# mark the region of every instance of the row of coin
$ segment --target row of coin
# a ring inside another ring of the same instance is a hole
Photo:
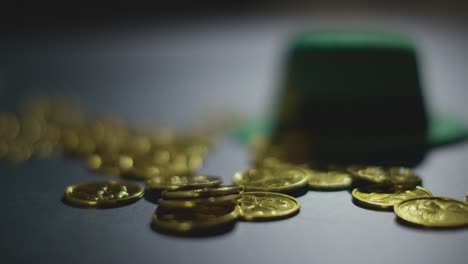
[[[244,192],[243,186],[219,186],[221,182],[220,178],[205,176],[186,176],[184,181],[180,179],[162,183],[152,183],[151,188],[147,188],[147,192],[157,192],[159,205],[152,217],[152,226],[157,231],[181,234],[207,233],[231,226],[237,219],[246,221],[267,220],[275,220],[285,218],[298,213],[300,208],[299,202],[292,197],[284,194],[269,192]],[[125,205],[136,201],[143,196],[144,190],[141,186],[133,182],[117,181],[102,181],[75,185],[67,188],[65,192],[65,198],[69,203],[80,206],[95,207],[112,207]]]
[[[357,188],[353,189],[352,195],[355,202],[364,206],[377,209],[389,210],[393,209],[397,217],[405,223],[413,224],[419,226],[435,228],[447,228],[468,226],[468,203],[463,201],[444,197],[433,197],[431,192],[420,186],[422,182],[421,178],[413,173],[410,169],[398,167],[375,167],[377,166],[363,167],[353,166],[348,168],[348,172],[357,179],[366,183]]]
[[[43,97],[30,100],[19,113],[0,113],[0,159],[5,159],[17,163],[25,161],[32,157],[44,158],[54,155],[63,155],[81,157],[85,158],[87,168],[94,172],[109,175],[122,175],[139,179],[144,179],[159,175],[169,175],[188,174],[200,168],[209,148],[214,143],[210,134],[192,131],[187,133],[175,133],[172,129],[162,128],[145,129],[140,127],[133,127],[121,121],[112,119],[94,119],[86,117],[77,105],[52,98]]]
[[[422,179],[411,170],[407,168],[399,167],[357,166],[344,167],[336,166],[328,166],[320,170],[285,163],[277,159],[265,159],[261,166],[237,173],[233,176],[233,184],[242,185],[248,190],[271,191],[287,193],[291,193],[307,186],[314,190],[340,190],[354,188],[352,194],[354,203],[367,208],[382,210],[390,210],[394,209],[397,216],[406,221],[417,225],[429,227],[456,227],[468,225],[468,203],[453,199],[441,197],[432,197],[431,192],[421,187]]]

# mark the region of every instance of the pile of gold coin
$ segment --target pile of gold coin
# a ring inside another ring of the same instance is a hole
[[[166,128],[152,129],[131,126],[121,121],[113,119],[91,119],[86,117],[74,103],[45,97],[29,101],[20,113],[0,113],[0,158],[19,163],[33,157],[42,158],[58,155],[83,158],[88,169],[94,173],[122,177],[127,180],[115,179],[77,184],[66,188],[64,198],[69,204],[80,207],[118,207],[138,201],[144,194],[159,205],[151,218],[152,227],[159,232],[184,235],[203,234],[228,230],[239,220],[248,221],[262,221],[283,219],[296,215],[300,209],[300,204],[293,196],[304,195],[308,190],[319,191],[352,190],[353,202],[358,206],[379,210],[393,210],[401,222],[425,227],[440,228],[468,226],[468,203],[450,198],[433,197],[430,191],[422,187],[422,179],[410,169],[402,167],[356,166],[326,165],[308,162],[301,158],[308,147],[283,151],[279,146],[269,147],[267,141],[257,139],[254,143],[254,168],[238,172],[232,178],[233,186],[221,186],[222,181],[220,177],[196,174],[214,141],[213,133],[194,131],[178,133]],[[130,180],[145,180],[146,190],[138,184]],[[298,134],[286,138],[288,142],[297,140]]]
[[[288,193],[292,190],[301,188],[305,185],[304,180],[308,183],[309,189],[323,191],[352,189],[352,201],[357,205],[368,209],[381,210],[393,210],[400,222],[417,226],[437,228],[446,228],[468,226],[468,202],[442,197],[434,197],[430,191],[422,187],[422,179],[410,169],[402,167],[362,166],[348,166],[326,165],[315,163],[297,165],[287,164],[291,160],[286,158],[282,149],[277,146],[272,149],[265,140],[255,139],[252,145],[254,152],[254,163],[256,167],[247,171],[239,172],[233,177],[233,184],[243,184],[247,190],[271,190]]]
[[[32,99],[27,102],[19,114],[11,113],[0,113],[0,157],[16,163],[22,162],[32,157],[48,157],[54,155],[62,155],[84,158],[88,169],[94,172],[109,175],[116,175],[143,180],[150,177],[161,175],[184,175],[189,174],[200,168],[209,148],[213,144],[212,135],[200,132],[177,133],[167,128],[144,129],[140,127],[134,127],[115,119],[93,119],[85,116],[77,104],[64,100],[59,100],[55,98],[42,97]]]
[[[218,231],[223,232],[233,226],[236,220],[255,221],[275,220],[294,215],[299,211],[300,203],[291,196],[272,192],[244,192],[244,186],[218,186],[223,182],[219,177],[199,175],[197,176],[160,176],[151,178],[146,181],[147,190],[157,192],[161,198],[158,201],[159,206],[153,215],[152,226],[156,230],[173,234],[208,234]]]

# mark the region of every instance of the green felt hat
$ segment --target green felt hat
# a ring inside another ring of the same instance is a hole
[[[268,135],[273,143],[285,146],[292,152],[299,150],[306,155],[302,161],[315,160],[330,162],[386,164],[411,166],[417,164],[424,156],[428,148],[465,138],[468,134],[468,129],[456,121],[436,115],[428,115],[424,102],[423,91],[419,77],[418,62],[415,45],[405,36],[393,33],[365,31],[338,31],[318,31],[301,33],[292,39],[284,72],[284,82],[280,85],[277,95],[275,107],[269,117],[252,120],[236,133],[236,137],[245,140],[255,134]]]

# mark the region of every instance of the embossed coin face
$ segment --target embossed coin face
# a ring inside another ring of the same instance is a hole
[[[147,179],[145,183],[148,189],[159,190],[171,190],[196,189],[219,186],[222,182],[221,178],[213,176],[198,175],[196,176],[158,176]]]
[[[422,198],[417,198],[406,200],[394,207],[394,210],[398,217],[408,222],[418,225],[429,227],[455,227],[468,226],[468,203],[450,198],[438,197],[426,197]]]
[[[177,233],[187,233],[199,231],[203,231],[209,229],[214,228],[231,223],[237,219],[238,213],[235,206],[215,206],[201,207],[196,210],[184,210],[159,206],[153,216],[152,221],[153,226],[158,229],[163,229],[161,230]]]
[[[239,199],[241,198],[241,194],[231,194],[233,195],[228,195],[216,197],[211,197],[191,199],[159,199],[158,202],[159,206],[174,208],[194,208],[205,205],[220,205],[224,204],[227,205],[232,204],[236,204]]]
[[[102,181],[98,182],[94,182],[79,184],[67,187],[65,191],[65,198],[68,202],[79,205],[84,206],[98,207],[102,206],[104,207],[119,206],[133,202],[139,199],[143,196],[144,190],[141,186],[132,182],[118,181]]]
[[[377,186],[370,186],[368,187],[364,187],[356,188],[352,191],[352,195],[354,199],[361,203],[365,205],[373,208],[384,209],[392,209],[396,205],[405,200],[418,197],[429,197],[433,195],[427,190],[419,186],[414,189],[410,190],[389,190],[385,188],[380,188]]]
[[[309,187],[314,189],[329,190],[335,190],[346,189],[352,186],[352,177],[347,172],[341,171],[337,171],[333,170],[331,171],[327,171],[309,170],[309,174],[308,181]]]
[[[268,192],[245,192],[242,196],[239,205],[239,216],[244,220],[250,221],[261,220],[274,220],[291,216],[299,212],[300,208],[300,203],[294,198],[284,194]]]
[[[207,188],[191,190],[171,191],[164,191],[160,194],[162,198],[171,199],[189,199],[207,197],[216,197],[235,194],[241,194],[244,190],[244,186],[221,186],[223,187]]]
[[[308,174],[307,170],[296,167],[279,167],[277,168],[268,168],[250,169],[246,171],[238,172],[234,175],[232,180],[235,185],[243,185],[246,190],[281,192],[288,192],[302,187],[307,185]]]
[[[361,166],[350,166],[347,170],[354,178],[365,181],[375,183],[396,186],[406,187],[413,188],[421,184],[422,181],[420,177],[418,176],[410,169],[402,167],[389,167],[369,166],[365,167]]]

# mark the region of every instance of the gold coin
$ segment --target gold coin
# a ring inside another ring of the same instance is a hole
[[[196,210],[184,210],[159,206],[154,214],[153,213],[152,223],[155,228],[165,231],[180,233],[189,233],[199,231],[204,231],[231,223],[237,219],[238,213],[235,206],[228,207],[224,206],[215,206],[201,207]]]
[[[248,221],[263,220],[274,220],[291,216],[299,212],[300,208],[300,203],[294,198],[288,195],[270,192],[245,192],[242,196],[239,205],[239,216],[243,219]]]
[[[348,172],[356,179],[379,184],[404,187],[413,188],[421,184],[422,181],[420,177],[418,176],[410,169],[402,167],[389,167],[369,166],[365,167],[357,166],[348,167]]]
[[[432,196],[431,192],[419,186],[414,189],[410,190],[395,189],[381,188],[378,186],[370,186],[366,187],[355,188],[352,192],[352,196],[358,201],[369,207],[380,209],[392,209],[396,205],[405,200],[418,197],[428,197]]]
[[[221,178],[213,176],[198,175],[196,176],[157,176],[147,179],[145,182],[148,189],[159,190],[173,190],[192,189],[196,189],[219,186],[222,182]]]
[[[132,182],[116,181],[102,181],[98,182],[83,183],[67,187],[65,191],[65,199],[71,203],[83,206],[97,207],[118,206],[130,203],[139,199],[143,196],[144,190],[141,186]]]
[[[236,194],[241,194],[244,190],[244,186],[221,186],[223,187],[207,188],[191,190],[169,191],[164,191],[161,193],[161,197],[167,199],[189,199],[205,197],[215,197]]]
[[[275,168],[266,168],[250,169],[246,171],[238,172],[234,175],[232,180],[234,185],[243,185],[246,190],[270,191],[275,192],[288,192],[302,187],[307,184],[308,174],[307,170],[299,167],[279,167]]]
[[[308,181],[309,187],[314,189],[329,190],[333,190],[346,189],[351,187],[352,183],[352,178],[347,172],[335,170],[327,171],[309,170],[309,174]]]
[[[236,204],[239,199],[241,198],[241,194],[231,194],[233,195],[228,195],[216,197],[199,198],[193,199],[159,199],[158,202],[159,206],[174,208],[184,208],[188,209],[191,208],[195,208],[204,205],[208,206],[215,205],[228,204],[233,203],[231,204]]]
[[[423,198],[415,198],[404,201],[394,207],[394,211],[399,218],[411,223],[427,227],[455,227],[468,226],[468,203],[454,199],[442,197],[425,197]]]

